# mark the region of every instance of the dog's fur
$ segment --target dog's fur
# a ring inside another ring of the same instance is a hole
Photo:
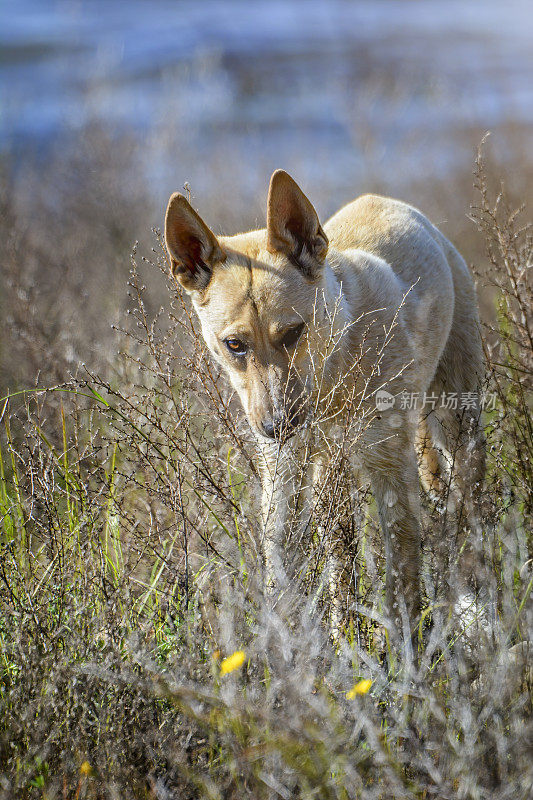
[[[284,454],[295,451],[302,434],[292,436],[310,416],[310,398],[319,372],[319,395],[328,398],[330,421],[336,409],[358,397],[358,413],[369,422],[362,427],[358,443],[358,459],[371,484],[385,541],[388,608],[398,620],[404,607],[413,624],[419,609],[420,526],[417,436],[425,456],[421,474],[428,484],[454,460],[458,486],[472,502],[473,487],[480,484],[484,470],[484,443],[479,421],[478,399],[463,413],[439,406],[442,393],[478,393],[483,367],[475,289],[466,264],[454,246],[416,209],[399,201],[366,194],[342,208],[322,227],[312,204],[289,175],[280,170],[273,174],[268,195],[267,228],[218,239],[180,193],[171,196],[167,209],[165,233],[173,273],[192,298],[209,349],[228,374],[260,444],[265,528],[265,559],[271,580],[279,568],[293,467]],[[384,388],[398,400],[402,392],[438,395],[439,401],[429,414],[396,405],[393,412],[376,413],[375,393]],[[338,580],[338,572],[332,571],[332,584]]]

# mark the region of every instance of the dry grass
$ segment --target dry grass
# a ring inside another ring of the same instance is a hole
[[[142,282],[164,286],[166,259],[157,234],[149,259],[132,254],[127,315],[115,314],[120,330],[100,335],[97,299],[89,300],[89,314],[78,316],[80,269],[96,256],[109,275],[125,274],[120,254],[141,217],[142,194],[131,200],[131,213],[109,217],[105,211],[120,199],[98,181],[111,200],[77,208],[57,223],[66,234],[60,250],[49,225],[38,226],[11,206],[6,261],[11,281],[12,339],[3,345],[20,359],[17,365],[4,354],[3,380],[12,390],[31,387],[41,369],[36,389],[2,402],[0,500],[2,557],[0,563],[0,797],[70,798],[399,798],[524,798],[533,792],[530,642],[533,638],[531,504],[533,450],[530,409],[532,368],[530,233],[500,194],[490,192],[481,161],[478,166],[475,218],[487,245],[485,280],[491,280],[499,308],[487,331],[488,389],[497,399],[486,420],[490,457],[479,532],[460,524],[455,532],[459,545],[448,578],[455,576],[455,561],[465,559],[477,594],[461,619],[441,591],[443,566],[430,543],[442,529],[446,498],[424,498],[426,612],[416,661],[408,647],[390,647],[382,620],[383,560],[370,497],[348,491],[344,481],[325,487],[331,503],[317,504],[306,548],[295,534],[290,559],[298,565],[292,581],[276,599],[263,592],[254,451],[244,420],[201,344],[187,306],[173,284],[150,297]],[[324,547],[319,532],[332,526],[331,509],[351,505],[350,552],[351,587],[349,621],[342,643],[331,645],[323,618],[328,609],[323,590]],[[57,274],[49,279],[49,314],[31,284],[41,265],[51,262],[58,268],[76,263],[59,292]],[[79,355],[92,367],[75,369]],[[234,665],[221,659],[242,651]],[[69,308],[72,329],[64,336]]]

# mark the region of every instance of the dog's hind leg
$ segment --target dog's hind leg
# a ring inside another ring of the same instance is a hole
[[[442,472],[448,476],[448,481],[455,495],[455,499],[463,504],[468,517],[474,519],[476,508],[483,482],[485,470],[485,439],[481,419],[481,385],[484,368],[478,318],[474,307],[465,308],[465,297],[456,296],[456,306],[453,325],[428,393],[440,398],[434,410],[422,409],[422,415],[431,434],[432,443],[437,453]]]
[[[439,564],[438,573],[443,576],[448,587],[450,601],[461,604],[463,598],[470,597],[478,582],[474,576],[483,574],[482,517],[482,490],[485,471],[485,439],[481,418],[481,401],[480,394],[484,368],[474,289],[465,265],[458,253],[451,246],[446,255],[459,278],[456,288],[456,304],[452,329],[429,390],[431,394],[439,398],[437,406],[427,414],[426,425],[430,432],[433,446],[437,453],[445,490],[441,493],[446,507],[443,517],[443,528],[436,543]],[[466,523],[468,533],[466,541],[462,533]]]
[[[427,415],[427,423],[441,465],[451,478],[452,488],[460,495],[468,515],[473,515],[482,486],[485,469],[485,439],[481,422],[480,395],[484,369],[479,320],[477,313],[475,289],[466,264],[456,249],[443,237],[442,245],[453,274],[455,294],[454,318],[449,335],[430,387],[430,393],[439,397],[439,405]]]

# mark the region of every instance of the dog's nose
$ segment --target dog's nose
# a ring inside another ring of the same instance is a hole
[[[276,413],[272,418],[268,418],[262,421],[261,425],[264,433],[267,437],[272,438],[290,437],[300,423],[300,414],[295,414],[289,417],[284,413]]]
[[[264,434],[270,438],[275,438],[276,434],[276,428],[272,419],[262,421],[262,427]]]
[[[287,420],[284,414],[276,414],[271,418],[262,421],[262,428],[266,436],[270,438],[275,438],[280,436],[284,428],[287,427]]]

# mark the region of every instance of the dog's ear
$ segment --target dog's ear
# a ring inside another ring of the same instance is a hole
[[[270,252],[282,252],[307,276],[313,278],[317,276],[324,262],[328,248],[328,239],[320,224],[318,216],[312,204],[293,179],[284,170],[278,170],[271,176],[267,209],[267,247]]]
[[[188,292],[201,291],[206,288],[210,280],[215,264],[224,260],[225,255],[216,237],[182,194],[174,192],[168,203],[165,220],[165,241],[170,256],[172,273]]]

